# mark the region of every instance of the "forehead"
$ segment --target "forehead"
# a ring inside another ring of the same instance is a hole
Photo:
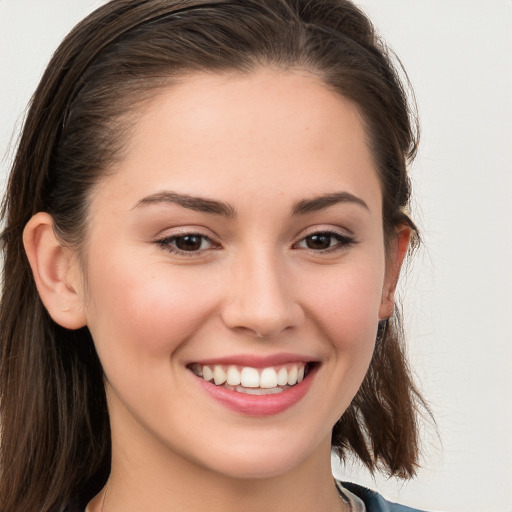
[[[136,201],[138,196],[169,188],[176,189],[180,192],[224,197],[229,200],[269,188],[287,193],[294,202],[308,195],[326,194],[328,187],[341,188],[357,195],[375,196],[366,199],[380,201],[380,189],[372,156],[367,144],[363,122],[355,105],[326,86],[319,77],[303,69],[276,70],[263,69],[249,74],[226,73],[222,74],[204,73],[187,76],[177,84],[161,90],[143,109],[128,137],[123,158],[105,185],[112,179],[116,180],[117,193]]]

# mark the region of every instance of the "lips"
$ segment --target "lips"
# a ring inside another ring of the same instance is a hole
[[[271,360],[253,360],[251,365],[247,365],[248,359],[244,358],[245,364],[238,364],[233,360],[217,362],[213,361],[188,364],[187,368],[194,374],[197,381],[204,390],[215,399],[231,409],[244,414],[262,416],[279,413],[287,409],[299,401],[306,394],[319,364],[313,362],[299,361],[276,364],[270,364]]]

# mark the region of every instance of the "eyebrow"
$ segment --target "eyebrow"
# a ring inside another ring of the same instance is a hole
[[[162,191],[150,195],[140,200],[133,208],[154,204],[168,203],[177,205],[191,210],[234,218],[237,214],[236,209],[228,203],[169,191]],[[337,192],[323,195],[309,199],[305,199],[296,203],[292,209],[292,215],[301,215],[322,210],[339,203],[351,203],[359,205],[369,211],[368,205],[360,198],[348,192]]]
[[[186,194],[180,194],[169,191],[163,191],[148,196],[139,201],[134,208],[147,205],[163,203],[175,204],[185,208],[201,212],[224,216],[232,218],[236,216],[236,211],[234,207],[227,203],[204,198],[191,196]]]
[[[300,215],[312,212],[319,211],[339,203],[351,203],[362,206],[365,209],[369,211],[369,208],[365,201],[358,197],[348,192],[337,192],[299,201],[293,208],[293,215]]]

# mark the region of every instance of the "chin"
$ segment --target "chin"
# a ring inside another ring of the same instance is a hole
[[[232,445],[229,451],[223,448],[222,453],[215,454],[216,450],[212,450],[209,454],[209,460],[207,464],[213,472],[235,479],[249,480],[254,479],[260,480],[284,476],[307,464],[310,459],[315,458],[319,455],[330,461],[330,432],[325,441],[318,443],[313,443],[303,440],[295,439],[262,441],[257,443],[241,443],[238,449]],[[215,464],[211,463],[214,456]]]
[[[223,463],[216,468],[216,472],[230,478],[242,480],[262,480],[280,477],[291,472],[301,464],[302,460],[293,454],[285,457],[281,456],[276,458],[274,454],[269,454],[265,457],[259,457],[256,459],[247,457],[230,458],[223,461]]]

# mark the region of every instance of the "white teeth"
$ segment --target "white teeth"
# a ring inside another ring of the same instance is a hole
[[[277,387],[265,389],[260,387],[258,388],[244,388],[240,386],[235,388],[236,391],[241,392],[246,394],[257,395],[262,395],[277,394],[283,391],[285,390],[282,388]]]
[[[213,374],[213,378],[216,385],[220,385],[225,383],[226,381],[226,374],[220,365],[216,365],[214,368]]]
[[[288,384],[288,373],[287,369],[284,367],[282,368],[281,368],[277,374],[277,384],[280,386],[284,386]]]
[[[260,376],[260,380],[259,387],[264,388],[273,388],[277,387],[277,374],[274,368],[264,368]]]
[[[297,383],[297,374],[298,376],[297,366],[295,365],[293,365],[288,372],[288,381],[287,381],[289,385],[292,385]]]
[[[236,386],[241,384],[241,377],[240,373],[236,367],[232,366],[230,366],[227,371],[227,384],[231,385]]]
[[[213,372],[209,366],[203,366],[202,371],[202,375],[203,379],[207,381],[211,381],[213,378]]]
[[[260,387],[260,380],[258,371],[254,368],[244,367],[241,373],[241,384],[243,387],[254,388]]]
[[[261,369],[257,369],[252,367],[238,367],[234,365],[225,366],[223,365],[202,365],[195,363],[190,365],[190,369],[198,376],[209,382],[213,382],[218,386],[222,386],[241,392],[252,394],[267,394],[282,391],[301,382],[304,378],[306,365],[303,363],[287,364],[281,367],[269,367]],[[258,389],[263,390],[262,393],[257,392]]]

